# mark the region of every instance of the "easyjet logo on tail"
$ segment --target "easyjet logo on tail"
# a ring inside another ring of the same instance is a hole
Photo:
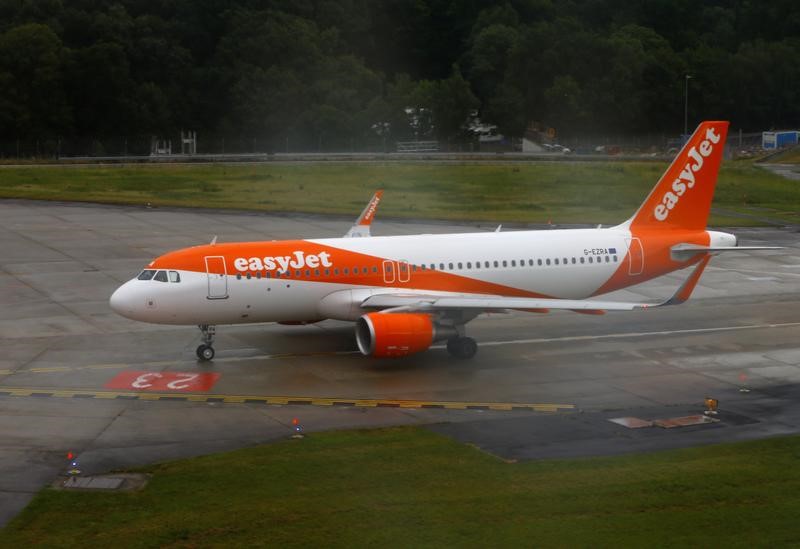
[[[669,216],[671,211],[678,203],[687,190],[692,189],[695,185],[696,179],[695,175],[701,171],[704,165],[705,158],[709,157],[714,150],[714,146],[720,143],[721,135],[715,133],[714,127],[710,127],[706,130],[705,138],[697,147],[693,146],[688,152],[688,161],[673,183],[670,191],[665,192],[660,201],[653,210],[655,218],[659,221],[665,221]]]
[[[375,194],[365,209],[360,221],[360,225],[370,225],[373,218],[376,210],[381,199],[381,191]]]

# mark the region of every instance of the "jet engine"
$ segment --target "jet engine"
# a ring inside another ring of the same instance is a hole
[[[434,324],[430,315],[418,313],[376,313],[363,314],[356,322],[356,338],[359,349],[363,354],[378,357],[400,357],[420,352],[428,349],[433,342],[455,334],[455,329],[448,327],[439,327]]]

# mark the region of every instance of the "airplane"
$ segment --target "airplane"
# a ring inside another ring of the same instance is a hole
[[[213,344],[217,325],[274,322],[301,325],[327,319],[355,321],[355,340],[362,355],[377,357],[400,357],[427,350],[434,342],[445,340],[448,353],[459,358],[471,358],[477,353],[477,341],[465,335],[465,325],[482,313],[514,310],[541,313],[559,309],[591,314],[675,305],[687,301],[713,255],[730,251],[772,249],[776,247],[738,247],[736,235],[706,229],[729,122],[702,121],[634,215],[617,226],[603,228],[531,230],[407,236],[370,236],[369,228],[382,193],[377,192],[344,238],[224,243],[215,242],[170,252],[151,261],[138,276],[119,287],[110,298],[110,308],[125,317],[143,322],[199,326],[203,342],[195,349],[199,361],[210,361],[216,356]],[[694,265],[687,279],[670,298],[656,304],[597,300],[596,296],[624,288]]]

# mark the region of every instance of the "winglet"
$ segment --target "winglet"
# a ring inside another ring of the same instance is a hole
[[[688,300],[690,297],[706,267],[711,258],[711,255],[706,255],[697,265],[694,270],[684,283],[680,286],[674,295],[668,300],[660,304],[660,306],[669,305],[676,305],[681,304]]]
[[[370,231],[370,226],[372,222],[383,194],[383,190],[377,190],[374,194],[354,224],[344,236],[345,238],[356,237],[367,237],[371,236]]]

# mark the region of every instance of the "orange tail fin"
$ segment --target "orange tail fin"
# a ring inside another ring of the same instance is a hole
[[[706,226],[719,170],[729,123],[725,121],[705,121],[700,124],[651,192],[630,222],[631,230],[644,229],[677,229],[704,230]]]

